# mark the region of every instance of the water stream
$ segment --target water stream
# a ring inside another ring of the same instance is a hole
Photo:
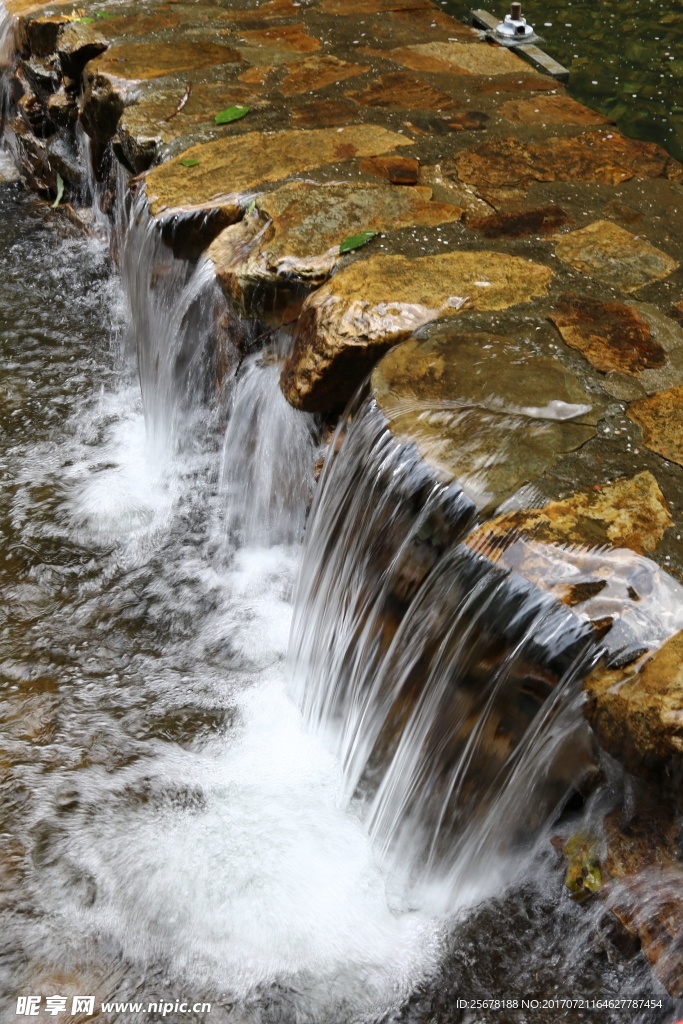
[[[461,544],[476,513],[458,486],[435,484],[410,452],[392,440],[373,407],[359,404],[341,425],[317,486],[318,423],[288,406],[277,385],[286,336],[270,336],[266,347],[240,355],[208,264],[177,261],[146,214],[142,197],[119,207],[118,272],[100,231],[88,238],[15,184],[0,184],[0,337],[2,342],[0,636],[2,829],[0,985],[7,1020],[21,994],[87,993],[102,1001],[212,1003],[177,1020],[274,1024],[489,1020],[457,1009],[456,994],[473,997],[629,995],[656,998],[662,1005],[625,1019],[669,1021],[672,1008],[641,957],[623,956],[609,942],[601,910],[577,908],[565,895],[547,838],[553,816],[595,761],[579,709],[578,681],[597,649],[582,620]],[[153,1012],[111,1009],[98,1020],[162,1020]],[[625,1017],[607,1008],[561,1019],[616,1023]],[[584,814],[623,796],[618,776]],[[552,1008],[514,1021],[559,1019]]]

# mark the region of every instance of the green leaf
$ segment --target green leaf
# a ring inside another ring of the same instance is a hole
[[[365,231],[349,237],[342,241],[339,247],[339,251],[340,255],[350,252],[364,245],[373,239],[379,233],[375,231]]]
[[[75,19],[78,23],[85,24],[92,24],[96,18],[88,16],[79,17],[79,18]]]
[[[252,212],[255,208],[256,204],[256,200],[254,199],[253,199],[248,206],[246,212],[247,214]]]
[[[116,12],[112,11],[98,11],[95,15],[96,18],[101,19],[115,18],[119,16]]]
[[[56,198],[53,204],[52,203],[52,208],[56,208],[60,203],[64,193],[64,183],[61,176],[58,172],[56,176],[57,180],[57,191]]]
[[[216,114],[214,120],[217,125],[227,124],[240,119],[247,115],[250,111],[250,107],[239,105],[234,105],[223,110]]]
[[[187,158],[180,161],[183,166],[188,167],[192,167],[196,166],[200,164],[200,160],[195,158]]]

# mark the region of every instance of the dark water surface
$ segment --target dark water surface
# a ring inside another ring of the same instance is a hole
[[[576,98],[614,119],[625,133],[642,140],[659,142],[677,159],[683,159],[683,2],[676,0],[524,0],[523,14],[542,39],[540,46],[570,70],[568,90]],[[447,0],[446,9],[466,21],[469,10],[478,6],[502,17],[510,7],[503,2],[466,3],[461,0]]]

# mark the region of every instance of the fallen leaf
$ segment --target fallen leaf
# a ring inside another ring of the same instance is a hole
[[[240,119],[247,115],[250,111],[250,107],[239,105],[234,105],[221,111],[215,115],[215,123],[218,125],[226,124]]]
[[[64,183],[61,176],[58,172],[56,176],[57,182],[57,191],[56,198],[53,204],[52,203],[52,208],[56,208],[60,203],[64,193]]]
[[[183,166],[188,167],[192,167],[196,166],[200,164],[200,160],[195,158],[187,158],[180,161]]]
[[[341,242],[339,246],[339,253],[341,255],[354,250],[364,245],[373,239],[379,233],[374,231],[366,231],[349,237]]]

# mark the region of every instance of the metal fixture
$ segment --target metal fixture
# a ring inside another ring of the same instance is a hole
[[[534,30],[532,26],[528,25],[526,20],[522,15],[522,5],[518,2],[512,2],[510,13],[506,15],[504,21],[498,24],[495,30],[495,36],[501,42],[513,45],[517,45],[521,42],[529,41],[534,35]]]

